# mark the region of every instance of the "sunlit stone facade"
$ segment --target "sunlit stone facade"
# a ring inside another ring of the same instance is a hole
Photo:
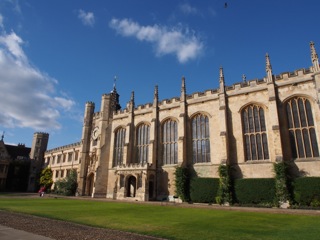
[[[172,198],[175,194],[175,168],[182,165],[191,168],[198,177],[218,178],[217,170],[220,164],[230,164],[233,168],[233,178],[273,178],[273,163],[283,161],[290,163],[295,175],[320,176],[319,140],[320,106],[320,71],[318,58],[313,43],[310,43],[312,66],[307,69],[302,69],[277,75],[273,74],[269,56],[266,54],[266,76],[262,79],[251,80],[233,84],[232,86],[225,86],[224,72],[221,66],[216,82],[219,82],[219,88],[187,95],[186,80],[182,78],[180,97],[160,101],[158,97],[158,86],[155,87],[153,102],[135,107],[134,92],[124,109],[119,107],[119,97],[115,86],[110,94],[103,94],[100,111],[95,111],[95,103],[86,102],[81,143],[46,151],[46,159],[54,172],[63,169],[76,168],[78,172],[79,186],[79,194],[116,199],[126,199],[144,201],[160,199],[167,197]],[[70,152],[78,152],[79,158],[66,167],[62,164],[52,163],[53,156]]]

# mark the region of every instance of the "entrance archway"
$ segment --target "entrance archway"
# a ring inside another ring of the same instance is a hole
[[[149,199],[152,199],[153,197],[154,186],[154,182],[153,181],[149,181],[149,188],[148,186],[149,192]]]
[[[87,179],[87,185],[86,183],[87,189],[87,191],[86,192],[88,196],[91,196],[93,192],[94,180],[94,175],[93,173],[89,175]]]
[[[154,175],[150,175],[149,178],[148,188],[148,192],[149,200],[153,199],[154,197],[154,177],[155,179]]]
[[[132,176],[130,176],[127,181],[127,193],[126,197],[135,197],[136,195],[136,177]]]

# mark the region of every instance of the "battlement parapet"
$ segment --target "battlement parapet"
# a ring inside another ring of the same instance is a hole
[[[147,103],[145,104],[139,105],[133,110],[140,110],[149,108],[153,106],[152,103]]]
[[[81,142],[77,142],[75,143],[74,143],[62,146],[52,149],[46,151],[45,154],[48,154],[56,152],[65,150],[70,149],[76,148],[81,146]]]
[[[162,106],[160,105],[165,105],[175,103],[180,102],[180,98],[178,97],[174,97],[169,99],[164,99],[160,101],[159,105]]]
[[[298,77],[298,76],[300,77],[312,74],[313,72],[313,68],[311,67],[309,68],[304,68],[296,70],[292,72],[286,72],[280,73],[280,74],[275,76],[275,80],[288,80],[289,78]]]
[[[35,132],[34,134],[40,135],[44,135],[49,136],[49,133],[45,132]]]
[[[115,110],[113,115],[115,115],[113,116],[118,115],[126,114],[130,111],[126,108],[122,109],[120,109],[116,111]]]
[[[186,99],[189,100],[196,99],[204,97],[212,96],[213,98],[213,96],[218,94],[219,93],[219,89],[209,89],[207,90],[206,90],[202,92],[195,92],[186,96]]]
[[[93,115],[93,119],[99,119],[101,116],[101,112],[95,112]]]
[[[90,105],[95,106],[95,103],[92,101],[88,101],[87,100],[86,105]]]

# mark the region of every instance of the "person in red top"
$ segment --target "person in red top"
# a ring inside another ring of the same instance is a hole
[[[40,197],[43,197],[45,192],[45,188],[43,185],[38,192]]]

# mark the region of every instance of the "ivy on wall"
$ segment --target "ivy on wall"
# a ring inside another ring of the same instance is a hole
[[[232,204],[231,182],[230,173],[230,169],[229,165],[225,165],[221,164],[218,169],[219,177],[219,187],[216,199],[216,202],[221,205],[224,204]]]
[[[285,162],[281,162],[277,163],[274,163],[275,183],[275,205],[279,207],[281,204],[286,202],[290,200],[290,198],[288,188],[287,166]]]

